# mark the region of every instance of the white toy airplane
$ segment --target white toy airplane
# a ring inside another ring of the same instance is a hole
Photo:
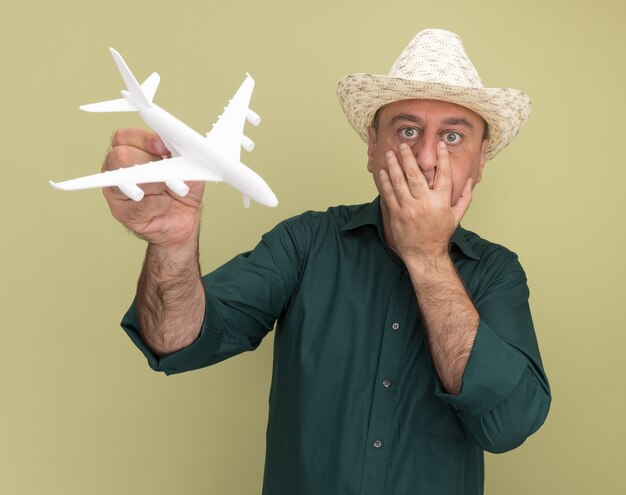
[[[136,184],[164,182],[169,189],[180,196],[184,196],[190,191],[184,181],[223,181],[243,193],[244,205],[248,207],[251,199],[265,206],[274,207],[278,204],[277,198],[263,179],[240,161],[240,148],[252,151],[255,143],[243,134],[245,120],[256,126],[260,123],[260,117],[248,108],[255,82],[249,74],[220,117],[206,137],[201,135],[152,102],[160,80],[158,73],[151,74],[143,84],[139,84],[118,52],[110,48],[111,53],[129,91],[121,90],[122,98],[81,106],[82,110],[93,112],[118,112],[137,111],[142,118],[161,138],[172,154],[172,158],[101,173],[58,183],[50,182],[53,187],[62,190],[75,190],[99,187],[117,186],[126,196],[135,201],[140,201],[145,193]]]

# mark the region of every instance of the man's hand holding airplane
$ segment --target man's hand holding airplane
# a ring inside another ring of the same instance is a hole
[[[251,152],[255,143],[243,133],[245,122],[258,126],[261,118],[248,107],[254,87],[254,80],[248,75],[208,133],[201,135],[152,102],[161,78],[154,72],[140,85],[118,52],[109,49],[126,85],[121,98],[80,106],[83,110],[93,112],[122,112],[135,111],[155,132],[128,128],[117,131],[100,173],[56,183],[50,181],[51,186],[63,190],[75,190],[101,187],[114,217],[129,229],[149,243],[142,271],[139,279],[135,303],[142,338],[157,355],[166,355],[189,345],[198,337],[205,313],[205,295],[199,267],[198,238],[205,181],[227,183],[242,193],[244,206],[248,207],[251,200],[268,207],[276,207],[278,200],[265,181],[257,174],[241,162],[241,148]]]
[[[141,186],[145,194],[142,201],[137,202],[130,199],[116,187],[103,187],[103,193],[114,217],[126,227],[150,243],[161,247],[177,249],[195,244],[199,228],[204,182],[188,182],[189,194],[183,197],[173,193],[162,183],[148,183]],[[131,166],[136,164],[156,161],[164,157],[169,157],[170,153],[156,133],[142,129],[126,128],[117,131],[113,136],[111,146],[102,167],[103,172]]]
[[[134,201],[116,187],[104,187],[103,193],[115,218],[149,243],[143,268],[139,281],[135,302],[140,323],[142,338],[157,355],[165,355],[187,346],[197,338],[204,314],[204,293],[199,271],[198,252],[198,236],[204,186],[203,182],[188,182],[189,192],[184,198],[174,193],[163,183],[148,183],[141,186],[145,194],[141,201]],[[168,157],[170,153],[156,133],[140,129],[127,128],[116,131],[102,168],[103,172],[127,167]]]

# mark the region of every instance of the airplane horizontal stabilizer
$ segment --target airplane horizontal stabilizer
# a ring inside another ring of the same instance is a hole
[[[160,77],[158,73],[154,72],[141,84],[140,88],[149,102],[152,102],[159,85],[160,81]]]
[[[89,112],[126,112],[137,111],[137,109],[123,98],[83,105],[79,107],[81,110]]]

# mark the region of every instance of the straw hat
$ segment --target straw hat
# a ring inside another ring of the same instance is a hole
[[[368,141],[368,129],[377,110],[388,103],[408,99],[429,99],[446,101],[466,107],[483,117],[489,126],[490,141],[486,150],[486,158],[491,159],[513,139],[529,116],[531,105],[529,97],[519,90],[507,88],[485,88],[474,66],[467,55],[459,37],[452,32],[436,29],[427,29],[419,32],[399,56],[387,76],[361,73],[348,75],[338,82],[337,95],[348,120],[363,140]]]

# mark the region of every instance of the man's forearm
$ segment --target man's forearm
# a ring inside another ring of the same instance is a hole
[[[472,349],[479,323],[479,316],[464,287],[449,256],[430,260],[421,259],[410,261],[407,265],[416,294],[420,310],[425,323],[428,341],[434,365],[442,383],[448,393],[457,394],[461,389],[462,377]]]
[[[152,351],[161,356],[177,351],[193,343],[198,336],[203,322],[205,306],[205,296],[200,274],[197,245],[197,240],[194,245],[174,251],[149,244],[147,250],[143,268],[138,284],[137,293],[135,301],[141,328],[141,336]]]

